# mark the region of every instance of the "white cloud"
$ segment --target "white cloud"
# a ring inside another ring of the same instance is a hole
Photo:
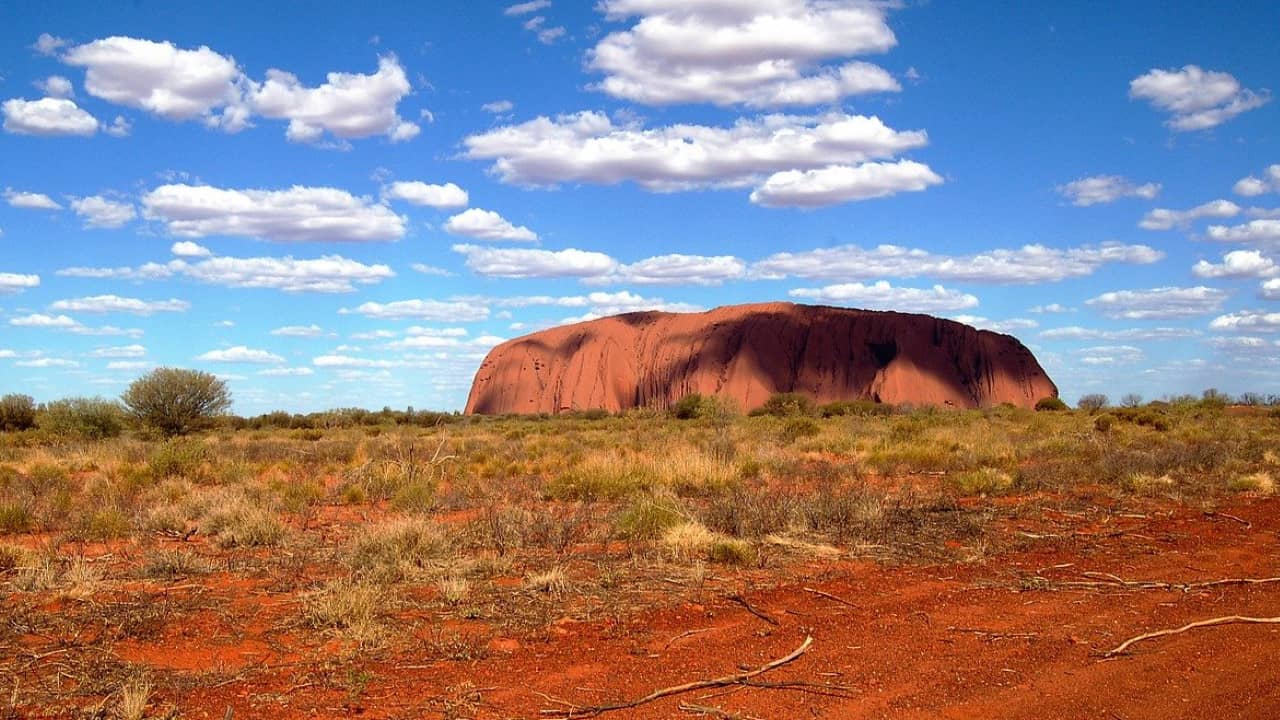
[[[808,171],[792,170],[776,173],[750,194],[750,202],[767,207],[789,207],[814,208],[887,196],[902,192],[919,192],[944,181],[926,165],[913,161],[902,160],[895,162],[874,162],[853,166],[837,165]]]
[[[1215,241],[1226,242],[1269,244],[1280,243],[1280,219],[1260,219],[1234,226],[1210,226],[1207,230],[1207,237]]]
[[[1201,260],[1193,266],[1192,271],[1196,276],[1206,278],[1267,278],[1280,274],[1280,267],[1274,261],[1255,250],[1241,250],[1225,253],[1222,264],[1214,264]]]
[[[1273,278],[1262,283],[1260,287],[1259,294],[1263,299],[1272,300],[1280,300],[1280,278]]]
[[[1109,318],[1138,319],[1177,318],[1201,315],[1219,311],[1228,296],[1227,292],[1220,289],[1200,286],[1190,288],[1164,287],[1147,290],[1131,290],[1108,292],[1086,301],[1086,305],[1096,308]]]
[[[382,368],[403,367],[406,363],[402,361],[376,360],[340,355],[325,355],[313,358],[313,365],[324,368]]]
[[[1218,199],[1187,210],[1181,211],[1160,208],[1154,209],[1147,213],[1139,224],[1142,229],[1151,230],[1169,230],[1175,227],[1185,227],[1197,220],[1205,218],[1228,218],[1237,216],[1242,210],[1239,206],[1230,201]]]
[[[465,208],[469,203],[469,197],[467,192],[454,183],[439,184],[429,184],[419,181],[409,181],[405,182],[395,182],[384,189],[383,196],[387,198],[403,200],[415,205],[444,209]]]
[[[486,320],[489,316],[489,308],[465,302],[449,302],[430,300],[413,299],[387,303],[367,302],[353,309],[343,309],[341,313],[348,314],[353,313],[379,319],[403,319],[408,318],[441,322],[466,322]]]
[[[124,116],[117,115],[111,125],[102,127],[104,132],[113,137],[119,138],[128,136],[132,129],[132,125]]]
[[[972,308],[979,304],[978,297],[938,285],[926,289],[895,287],[883,280],[873,284],[845,283],[816,288],[802,288],[791,290],[788,294],[793,297],[824,303],[851,306],[862,308],[917,313],[934,313]]]
[[[274,336],[299,337],[305,337],[310,338],[323,336],[326,332],[323,328],[315,324],[305,326],[285,326],[274,329],[269,333]]]
[[[834,112],[814,117],[775,115],[740,120],[730,127],[678,125],[646,129],[637,124],[617,125],[602,113],[582,112],[553,119],[544,117],[470,136],[465,141],[468,158],[493,160],[492,172],[505,182],[533,186],[552,186],[570,181],[608,185],[631,181],[650,191],[664,192],[710,188],[754,187],[759,190],[771,175],[792,171],[818,170],[838,166],[855,166],[872,160],[885,159],[928,143],[924,131],[894,131],[877,118]]]
[[[1280,164],[1273,164],[1265,170],[1262,177],[1249,176],[1238,181],[1234,186],[1234,192],[1240,196],[1253,197],[1272,192],[1280,192]]]
[[[272,368],[259,371],[256,375],[272,377],[302,377],[314,375],[314,371],[310,368],[304,367],[299,367],[295,368]]]
[[[1172,328],[1168,327],[1152,328],[1139,328],[1119,330],[1108,330],[1075,326],[1069,326],[1045,330],[1039,333],[1039,337],[1049,340],[1094,340],[1117,341],[1156,341],[1182,339],[1196,336],[1198,332],[1188,328]]]
[[[52,316],[45,314],[36,313],[9,319],[9,324],[18,327],[25,327],[55,329],[70,329],[79,326],[79,323],[70,317],[65,315]]]
[[[1269,91],[1258,93],[1242,87],[1236,78],[1225,72],[1206,71],[1195,65],[1187,65],[1179,70],[1154,69],[1131,81],[1129,94],[1132,99],[1146,99],[1153,107],[1169,112],[1172,116],[1165,124],[1175,131],[1194,131],[1215,127],[1246,111],[1260,107],[1270,100]]]
[[[153,367],[154,363],[147,361],[113,361],[106,364],[106,370],[130,371],[134,371],[147,369]]]
[[[705,103],[759,107],[808,106],[837,103],[850,95],[901,90],[896,80],[881,67],[861,61],[824,64],[870,53],[885,52],[896,45],[896,39],[885,20],[886,5],[805,0],[756,0],[734,3],[717,0],[606,0],[599,6],[612,21],[638,17],[633,27],[606,35],[588,55],[587,67],[605,76],[595,88],[619,98],[647,104]]]
[[[445,269],[422,263],[412,263],[411,269],[421,274],[435,276],[448,277],[453,276],[453,273]]]
[[[396,142],[411,139],[421,132],[419,126],[400,117],[397,112],[397,103],[412,90],[403,69],[394,55],[379,58],[378,70],[372,75],[334,72],[328,73],[326,83],[314,88],[305,87],[293,74],[274,69],[267,72],[265,82],[253,88],[251,102],[257,113],[270,118],[288,120],[287,138],[296,142],[316,142],[326,131],[339,138],[348,139],[384,135]]]
[[[159,312],[184,312],[190,309],[190,303],[176,299],[152,301],[108,295],[55,301],[49,308],[56,311],[90,313],[129,313],[139,315],[149,315]]]
[[[1231,313],[1217,317],[1210,324],[1210,329],[1224,331],[1251,332],[1275,332],[1280,331],[1280,312],[1270,312],[1245,310],[1235,313]]]
[[[76,368],[80,366],[78,362],[64,359],[43,357],[45,358],[41,358],[15,361],[14,365],[19,367],[38,368]]]
[[[88,357],[101,358],[140,358],[146,356],[146,348],[138,344],[131,344],[133,345],[109,347],[100,347],[88,353]]]
[[[992,320],[984,317],[968,315],[957,315],[950,319],[970,325],[976,328],[989,330],[1000,333],[1010,333],[1020,330],[1032,329],[1039,326],[1038,322],[1029,319],[1015,318],[1000,320]]]
[[[63,207],[47,195],[39,193],[16,191],[8,187],[3,194],[9,206],[26,209],[38,209],[59,210]]]
[[[104,228],[109,229],[120,228],[134,219],[137,214],[132,204],[109,200],[100,196],[91,196],[72,199],[70,204],[75,213],[84,219],[84,228]]]
[[[54,36],[48,33],[41,33],[34,44],[31,46],[37,53],[47,56],[52,56],[60,49],[68,45],[68,41],[62,38]]]
[[[508,16],[514,16],[525,15],[550,7],[552,3],[548,0],[531,0],[529,1],[516,4],[509,6],[504,10],[504,14]]]
[[[645,285],[693,285],[716,286],[726,281],[742,278],[746,273],[746,263],[740,259],[732,256],[708,256],[677,254],[670,254],[644,259],[633,263],[617,266],[614,271],[604,276],[584,279],[587,283],[598,284],[631,283]]]
[[[4,117],[4,129],[10,133],[41,136],[61,136],[65,135],[92,136],[98,131],[99,123],[92,115],[77,106],[73,99],[46,97],[38,100],[30,101],[18,98],[6,100],[1,107]]]
[[[1122,176],[1110,175],[1086,177],[1079,179],[1058,187],[1057,192],[1072,201],[1073,205],[1081,207],[1111,203],[1123,198],[1132,197],[1152,200],[1160,193],[1161,185],[1157,183],[1138,184]]]
[[[510,112],[515,108],[515,104],[509,100],[501,100],[483,104],[481,107],[484,111],[497,115],[505,114]]]
[[[1079,360],[1082,364],[1095,366],[1102,365],[1109,366],[1134,364],[1144,359],[1145,355],[1141,349],[1133,346],[1120,345],[1118,346],[1100,346],[1080,349],[1075,352],[1081,356]]]
[[[525,226],[516,226],[495,212],[476,208],[472,208],[449,218],[444,227],[450,234],[491,241],[500,240],[531,242],[538,241],[538,235]]]
[[[285,191],[224,189],[203,185],[170,184],[158,187],[143,196],[144,218],[163,221],[169,233],[182,237],[197,238],[212,235],[226,235],[259,238],[279,242],[319,242],[342,241],[359,242],[397,240],[405,235],[405,220],[385,206],[336,188],[295,186]]]
[[[233,132],[248,126],[250,112],[244,103],[248,82],[233,58],[221,55],[206,46],[193,50],[180,49],[171,43],[116,36],[98,40],[71,48],[61,58],[66,64],[86,67],[85,89],[90,95],[117,104],[141,109],[169,120],[182,121],[203,117],[206,124]]]
[[[763,279],[780,279],[788,277],[837,280],[927,277],[939,279],[1004,284],[1034,284],[1090,275],[1106,263],[1151,264],[1163,258],[1164,254],[1147,246],[1106,243],[1099,245],[1060,249],[1030,244],[1015,250],[999,249],[968,256],[937,255],[925,250],[883,244],[871,250],[849,245],[792,253],[777,253],[755,264],[750,274]]]
[[[138,267],[99,268],[75,267],[57,270],[59,276],[103,279],[152,280],[183,276],[208,284],[240,288],[269,288],[291,293],[311,292],[322,293],[353,293],[358,285],[373,285],[396,275],[387,265],[367,265],[335,254],[314,259],[296,259],[292,257],[213,257],[196,262],[174,260],[167,263],[148,263]]]
[[[607,275],[618,267],[617,261],[603,253],[569,249],[557,251],[534,249],[494,248],[471,245],[453,245],[452,250],[465,256],[467,267],[478,274],[491,277],[523,278],[576,277],[598,277]]]
[[[4,295],[15,294],[31,288],[38,287],[40,283],[40,279],[38,275],[32,274],[20,274],[16,273],[0,272],[0,295]]]
[[[285,361],[283,357],[267,351],[258,349],[252,349],[245,346],[236,346],[230,348],[210,351],[198,356],[197,360],[209,362],[259,364],[279,364]]]
[[[1037,314],[1055,314],[1062,313],[1073,312],[1076,310],[1058,303],[1052,303],[1044,305],[1038,305],[1029,309],[1029,312]]]
[[[35,82],[34,85],[43,92],[46,96],[56,98],[69,98],[74,96],[74,88],[70,80],[62,76],[55,75],[47,77],[43,80]]]
[[[1233,355],[1249,355],[1258,354],[1273,355],[1280,346],[1280,341],[1270,341],[1263,338],[1251,336],[1219,336],[1206,339],[1206,343],[1218,350]]]
[[[175,243],[170,247],[170,252],[174,255],[179,257],[194,258],[208,257],[212,256],[212,252],[207,248],[191,241],[180,241]]]

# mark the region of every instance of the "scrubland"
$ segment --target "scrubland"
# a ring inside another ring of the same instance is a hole
[[[1092,566],[1123,582],[1165,552],[1203,553],[1196,567],[1164,580],[1209,580],[1265,568],[1277,545],[1275,485],[1280,476],[1280,416],[1270,410],[1188,402],[1085,412],[895,410],[861,403],[748,417],[710,406],[681,413],[485,418],[442,416],[431,426],[376,424],[322,428],[229,427],[165,441],[127,434],[98,441],[36,431],[0,434],[0,717],[530,717],[592,713],[598,704],[776,657],[811,635],[817,649],[906,641],[941,632],[933,594],[954,591],[953,606],[988,593],[990,607],[1017,606],[1023,597],[1087,590],[1089,559],[1124,557],[1117,567]],[[801,710],[843,718],[869,685],[836,654],[789,689],[740,684],[738,711],[707,698],[610,711],[643,716],[762,716],[779,693]],[[1081,641],[1082,663],[1113,640],[1151,628],[1138,619]],[[1275,600],[1275,585],[1240,589],[1254,605]],[[1046,615],[1018,630],[1027,637],[1051,634],[1054,622]],[[866,717],[916,717],[891,701]],[[987,637],[1022,643],[1014,631],[977,627]],[[594,655],[609,668],[565,674]],[[829,613],[867,613],[848,628]],[[965,657],[981,666],[984,646],[975,644]],[[762,642],[750,659],[729,654]],[[735,636],[713,640],[732,618]],[[1255,550],[1238,569],[1231,556]]]

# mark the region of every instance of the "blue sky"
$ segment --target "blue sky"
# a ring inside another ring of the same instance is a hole
[[[1280,7],[1266,3],[879,3],[803,0],[560,0],[522,3],[310,3],[305,9],[264,3],[11,4],[0,38],[0,389],[38,396],[115,395],[148,367],[196,367],[227,377],[241,413],[349,406],[460,409],[479,359],[497,341],[575,319],[640,309],[694,310],[741,302],[788,300],[936,314],[1015,334],[1034,349],[1069,401],[1087,392],[1157,396],[1204,390],[1280,392],[1280,119],[1273,93],[1280,75]]]

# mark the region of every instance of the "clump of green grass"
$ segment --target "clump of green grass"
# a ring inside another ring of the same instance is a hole
[[[984,467],[979,469],[962,472],[951,476],[951,483],[956,490],[963,495],[993,495],[1005,493],[1014,487],[1015,479],[1013,475],[997,468]]]
[[[723,537],[715,540],[710,546],[710,557],[712,561],[723,564],[744,566],[754,563],[757,558],[756,550],[750,542],[740,539]]]
[[[1229,482],[1228,489],[1234,492],[1244,492],[1268,495],[1275,493],[1275,482],[1271,474],[1264,471],[1238,476]]]
[[[666,531],[681,522],[684,517],[674,497],[660,495],[645,495],[637,498],[622,512],[617,521],[616,527],[622,535],[634,540],[649,540],[659,537]]]

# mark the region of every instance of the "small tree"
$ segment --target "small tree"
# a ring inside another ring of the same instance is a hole
[[[124,429],[123,412],[118,402],[101,398],[74,397],[51,402],[43,406],[38,421],[40,428],[55,435],[72,436],[93,440],[99,440],[119,436]]]
[[[209,373],[193,370],[170,368],[158,368],[134,381],[121,397],[122,401],[132,417],[141,424],[169,436],[185,434],[209,425],[214,418],[225,413],[231,406],[230,393],[224,381]]]
[[[34,400],[31,396],[16,394],[9,394],[0,399],[0,431],[17,431],[29,429],[35,426],[36,414],[36,408]]]
[[[1143,403],[1143,398],[1140,394],[1130,393],[1123,396],[1120,403],[1122,407],[1131,408],[1135,408],[1141,406]]]
[[[1064,411],[1068,409],[1066,403],[1059,398],[1053,396],[1049,396],[1040,399],[1035,405],[1035,411]]]
[[[1107,406],[1109,402],[1109,398],[1103,394],[1087,394],[1080,397],[1077,404],[1078,408],[1092,413]]]

